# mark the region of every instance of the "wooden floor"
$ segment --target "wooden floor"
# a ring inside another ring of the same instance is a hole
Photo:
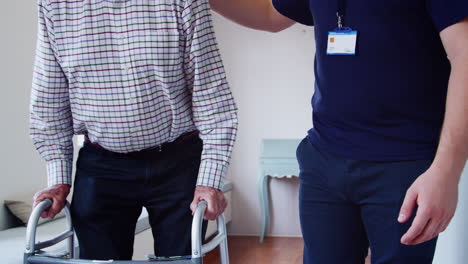
[[[258,237],[249,237],[231,236],[228,241],[230,258],[230,264],[302,264],[302,256],[303,242],[301,238],[291,238],[267,237],[262,244],[258,243]],[[216,249],[204,258],[204,264],[219,264],[219,257],[218,250]],[[370,262],[365,263],[369,264]]]

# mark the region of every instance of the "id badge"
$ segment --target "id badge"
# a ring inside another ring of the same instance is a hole
[[[333,31],[330,31],[328,35],[328,40],[327,55],[356,55],[356,47],[357,43],[358,31],[352,29],[347,27],[338,28]]]

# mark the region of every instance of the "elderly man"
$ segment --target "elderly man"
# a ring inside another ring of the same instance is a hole
[[[73,135],[85,134],[85,145],[79,152],[72,204],[72,216],[79,241],[81,258],[127,260],[132,258],[135,225],[143,206],[148,210],[153,233],[155,254],[161,256],[190,255],[190,237],[191,211],[201,199],[208,202],[206,219],[212,220],[221,214],[227,205],[221,190],[237,129],[236,108],[228,85],[214,34],[208,0],[169,0],[61,1],[39,0],[39,27],[31,103],[31,136],[38,151],[46,161],[49,187],[35,195],[36,204],[46,198],[53,199],[53,206],[42,216],[52,218],[61,211],[72,184]]]

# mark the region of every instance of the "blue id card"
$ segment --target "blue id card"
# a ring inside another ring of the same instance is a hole
[[[356,47],[357,43],[358,31],[352,29],[348,27],[344,27],[342,28],[338,28],[333,31],[330,31],[328,37],[327,55],[356,55]]]

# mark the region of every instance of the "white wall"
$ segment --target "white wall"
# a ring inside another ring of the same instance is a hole
[[[255,235],[259,233],[260,223],[257,187],[257,169],[260,144],[262,138],[303,138],[311,125],[311,112],[310,101],[313,90],[313,72],[314,40],[313,29],[297,25],[281,33],[274,34],[246,29],[215,15],[216,33],[231,86],[239,108],[240,129],[230,168],[230,178],[234,181],[233,206],[233,220],[230,230],[231,234],[244,234]],[[272,204],[272,222],[270,234],[280,236],[299,236],[300,231],[297,206],[298,180],[279,180],[275,179],[271,181]]]
[[[37,10],[35,1],[2,1],[2,7],[0,11],[0,33],[2,37],[0,44],[0,89],[2,93],[0,108],[1,144],[0,153],[0,231],[5,225],[5,221],[9,222],[6,218],[3,207],[3,200],[8,198],[18,193],[30,193],[46,185],[45,166],[35,151],[29,138],[28,130],[29,102],[31,85],[32,69],[37,27],[36,16]]]

